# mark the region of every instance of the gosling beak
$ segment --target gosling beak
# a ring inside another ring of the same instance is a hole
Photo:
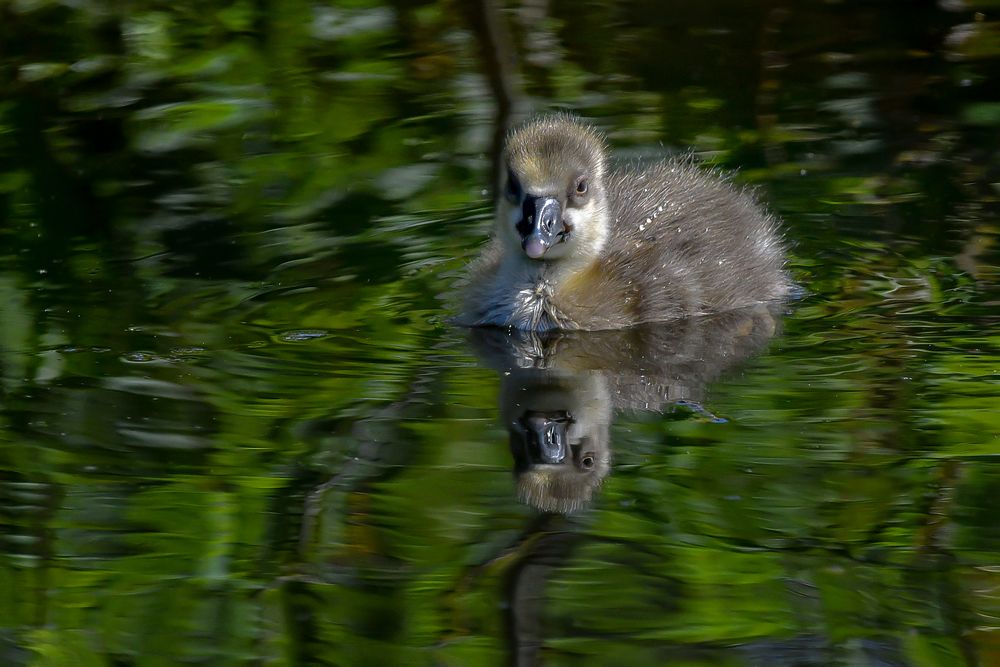
[[[522,248],[529,258],[540,259],[550,247],[564,238],[563,230],[561,205],[557,199],[550,197],[533,197],[529,195],[525,199],[522,208],[522,218],[517,227],[522,239]]]

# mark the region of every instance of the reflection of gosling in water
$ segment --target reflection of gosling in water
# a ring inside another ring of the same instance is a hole
[[[505,150],[505,195],[499,203],[493,240],[471,267],[462,322],[473,325],[511,326],[520,329],[613,329],[736,308],[783,297],[790,286],[782,270],[784,258],[776,222],[747,194],[713,173],[700,170],[684,159],[610,167],[603,138],[591,127],[568,115],[538,117],[515,130],[508,138]]]
[[[568,513],[588,506],[594,493],[610,470],[610,431],[613,403],[604,378],[599,374],[569,374],[545,371],[519,370],[502,384],[501,415],[509,430],[511,453],[514,459],[519,499],[543,511]]]
[[[616,413],[645,411],[693,413],[695,418],[716,422],[721,420],[701,406],[708,385],[728,370],[760,351],[778,331],[781,303],[771,303],[704,317],[685,318],[668,325],[638,326],[620,330],[560,332],[511,331],[486,327],[470,329],[470,340],[480,360],[500,373],[500,420],[507,427],[519,499],[546,512],[568,513],[587,507],[611,469],[612,453],[611,426]]]

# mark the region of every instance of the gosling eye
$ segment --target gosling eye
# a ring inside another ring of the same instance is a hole
[[[593,468],[595,464],[595,458],[593,452],[586,452],[581,459],[581,465],[585,470],[589,470]]]
[[[505,192],[505,196],[510,202],[515,204],[519,202],[521,197],[522,191],[521,185],[515,174],[509,170],[507,177],[507,184]]]
[[[574,194],[578,196],[584,196],[588,191],[589,184],[588,180],[585,176],[581,176],[576,179],[574,187]]]

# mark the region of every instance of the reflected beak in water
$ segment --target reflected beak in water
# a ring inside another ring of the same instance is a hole
[[[574,421],[567,411],[537,412],[528,410],[519,420],[526,436],[529,456],[537,463],[558,464],[563,462],[569,452],[568,428]]]

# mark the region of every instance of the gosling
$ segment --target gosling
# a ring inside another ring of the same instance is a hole
[[[605,140],[596,129],[572,116],[560,114],[531,119],[508,135],[503,157],[506,170],[492,240],[469,268],[460,323],[475,326],[512,327],[521,330],[607,330],[726,311],[758,303],[779,300],[787,295],[791,285],[783,269],[784,250],[776,222],[746,190],[738,188],[717,173],[700,169],[689,159],[666,159],[645,163],[610,165]]]

